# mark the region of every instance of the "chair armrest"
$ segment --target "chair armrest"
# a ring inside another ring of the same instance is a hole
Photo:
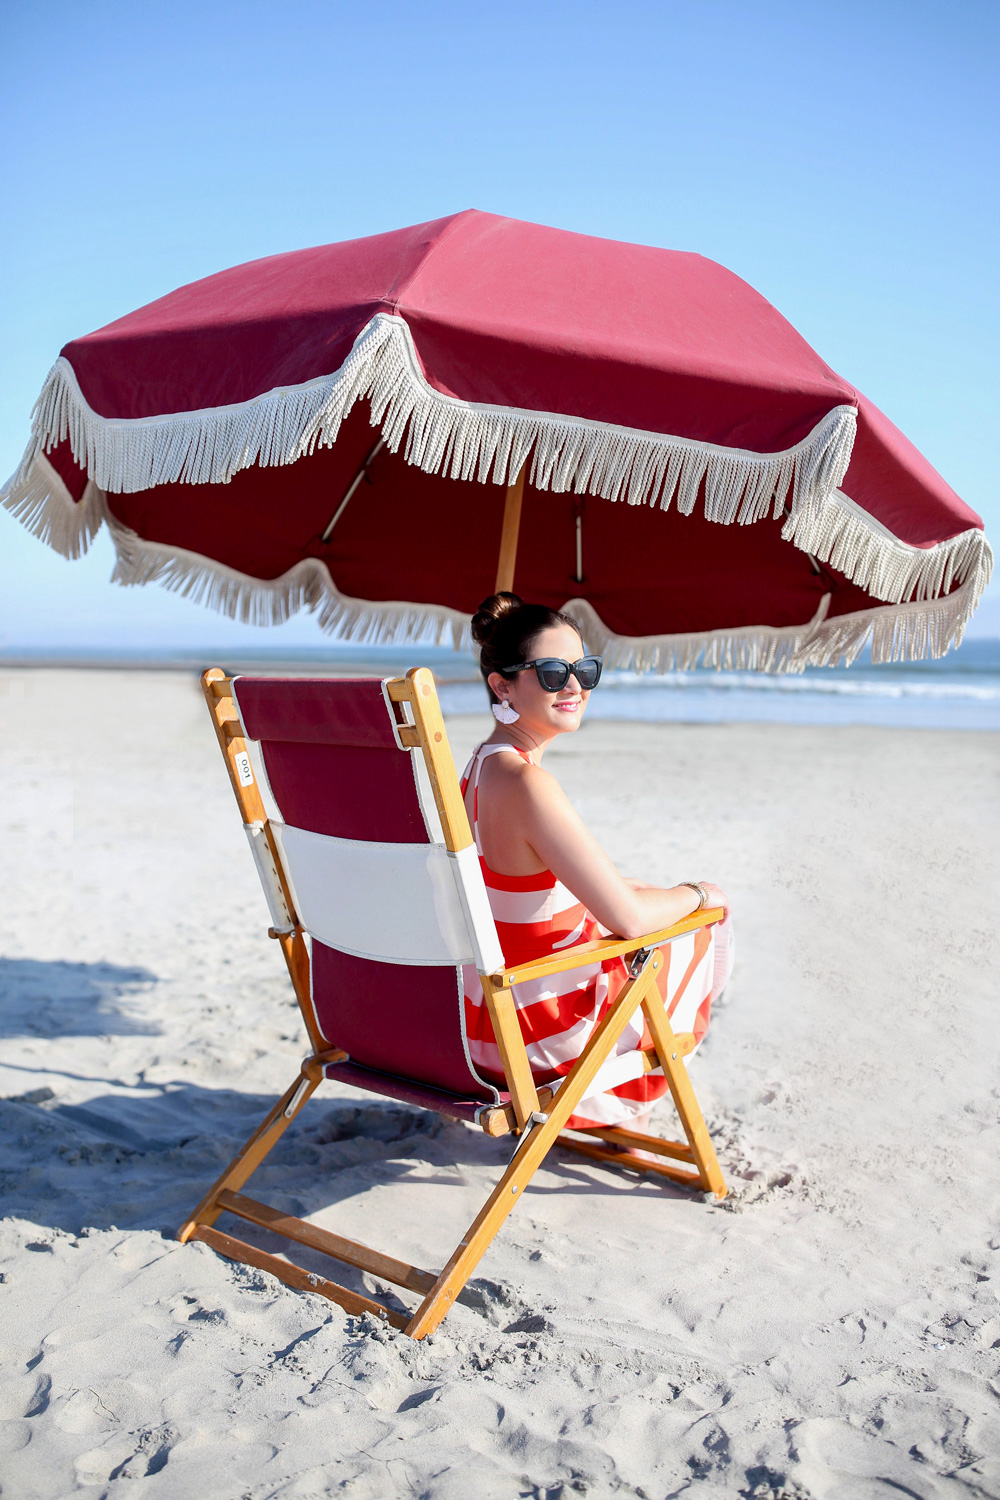
[[[503,970],[488,976],[495,989],[507,989],[513,984],[553,974],[584,965],[634,953],[640,949],[657,947],[686,933],[722,920],[724,913],[723,908],[706,908],[691,915],[671,927],[633,939],[606,938],[579,944],[561,952]]]

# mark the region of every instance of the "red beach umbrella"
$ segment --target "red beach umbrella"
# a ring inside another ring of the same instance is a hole
[[[105,522],[117,548],[116,580],[129,585],[156,580],[245,620],[273,624],[301,607],[317,610],[322,627],[365,641],[406,640],[429,630],[460,643],[477,602],[498,584],[575,613],[609,663],[665,668],[697,664],[785,670],[852,659],[867,639],[877,660],[940,655],[959,639],[987,580],[992,557],[979,519],[881,412],[829,368],[774,308],[736,275],[698,255],[618,243],[471,211],[392,233],[266,258],[188,285],[65,347],[41,391],[25,460],[3,492],[6,507],[63,554],[77,557]]]

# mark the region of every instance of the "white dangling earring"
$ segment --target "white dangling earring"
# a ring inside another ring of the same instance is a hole
[[[520,718],[519,714],[507,700],[502,700],[492,705],[492,712],[497,721],[502,724],[512,724]]]

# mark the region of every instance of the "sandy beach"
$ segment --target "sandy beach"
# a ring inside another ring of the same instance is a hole
[[[988,733],[773,726],[593,723],[552,750],[549,764],[623,872],[663,881],[710,876],[731,892],[739,932],[737,972],[691,1070],[732,1194],[721,1205],[560,1154],[550,1159],[439,1332],[422,1345],[172,1237],[179,1222],[297,1069],[305,1041],[195,677],[174,672],[27,670],[0,673],[5,879],[0,970],[2,1168],[0,1470],[5,1497],[50,1500],[76,1493],[222,1500],[399,1495],[445,1500],[701,1494],[808,1500],[1000,1495],[1000,1226],[997,1211],[998,738]],[[436,1269],[469,1223],[511,1148],[454,1123],[327,1085],[252,1183],[274,1205]],[[488,729],[486,716],[448,724],[458,762]]]

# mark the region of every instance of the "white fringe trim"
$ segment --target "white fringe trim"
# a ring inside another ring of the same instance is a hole
[[[982,530],[972,528],[930,548],[920,548],[901,541],[839,489],[819,502],[807,501],[789,515],[782,530],[782,537],[816,558],[831,564],[876,598],[895,604],[912,598],[918,602],[950,594],[954,584],[976,579],[976,601],[989,581],[992,568],[992,551]]]
[[[324,561],[306,558],[275,580],[260,580],[186,550],[145,541],[104,510],[117,555],[111,581],[130,587],[154,582],[195,602],[216,610],[244,623],[260,626],[280,625],[302,609],[316,614],[322,631],[353,642],[376,645],[418,642],[467,650],[471,645],[470,616],[448,608],[401,601],[364,601],[340,594]]]
[[[372,425],[381,427],[387,446],[396,453],[405,442],[405,459],[429,473],[504,485],[512,482],[531,453],[530,481],[537,489],[592,494],[637,505],[656,502],[666,510],[675,496],[679,511],[689,514],[704,483],[706,518],[717,522],[750,524],[768,514],[819,502],[837,487],[847,470],[856,426],[855,408],[843,404],[829,412],[806,438],[786,451],[764,454],[557,414],[466,402],[436,391],[423,376],[408,326],[402,318],[380,313],[362,330],[340,372],[297,386],[278,389],[238,405],[135,419],[110,419],[95,413],[82,394],[70,362],[61,357],[53,366],[33,411],[32,437],[12,486],[22,484],[36,458],[67,437],[76,461],[105,493],[135,492],[166,483],[226,483],[247,466],[284,466],[336,441],[342,422],[359,399],[370,400]]]
[[[67,559],[75,560],[85,555],[107,514],[103,492],[89,479],[80,501],[76,502],[61,477],[43,454],[38,454],[18,484],[19,470],[0,494],[3,506],[33,534]]]
[[[324,561],[307,558],[273,581],[255,579],[187,550],[145,541],[110,514],[104,495],[91,481],[80,504],[75,504],[51,465],[41,457],[19,499],[21,519],[67,556],[80,556],[82,538],[92,536],[106,521],[117,553],[112,581],[129,587],[153,582],[242,622],[260,626],[279,625],[303,608],[316,614],[321,630],[346,640],[373,645],[414,643],[448,645],[457,651],[472,649],[469,616],[450,608],[401,601],[363,601],[340,594]],[[795,674],[810,666],[850,664],[870,639],[874,662],[940,657],[959,642],[980,595],[981,577],[973,571],[963,584],[944,598],[877,607],[834,619],[827,618],[831,595],[824,595],[812,621],[801,627],[752,626],[690,634],[632,638],[613,635],[587,600],[571,599],[562,607],[579,621],[591,648],[602,652],[607,666],[661,672],[699,667]]]
[[[876,607],[828,619],[831,594],[824,595],[813,619],[802,627],[779,628],[762,625],[684,635],[630,638],[612,635],[586,600],[572,600],[562,607],[582,625],[588,645],[602,654],[607,667],[662,673],[701,667],[721,670],[797,674],[809,667],[851,665],[868,643],[873,663],[912,661],[943,657],[949,649],[960,644],[981,592],[979,577],[973,575],[943,598]]]
[[[751,626],[689,634],[648,637],[620,637],[609,631],[588,601],[580,599],[571,600],[561,608],[580,623],[588,646],[603,656],[605,667],[657,672],[684,671],[700,667],[773,673],[796,672],[802,670],[801,654],[824,622],[832,595],[826,594],[822,598],[814,618],[806,625],[788,628]]]
[[[872,662],[882,663],[940,658],[951,648],[960,644],[981,592],[978,576],[971,576],[947,596],[864,610],[824,621],[802,645],[791,670],[800,671],[807,667],[851,665],[866,644],[870,644]]]
[[[785,631],[765,627],[633,640],[612,637],[585,601],[573,601],[594,640],[605,642],[610,664],[669,670],[700,664],[730,669],[796,671],[816,657],[853,659],[870,632],[875,651],[939,655],[960,637],[990,576],[992,553],[982,532],[973,529],[927,550],[904,544],[838,489],[850,461],[856,421],[853,407],[835,407],[802,442],[779,454],[761,454],[569,417],[465,402],[436,392],[423,377],[406,321],[378,313],[360,334],[340,372],[237,405],[133,420],[102,418],[87,405],[68,360],[60,358],[49,374],[33,413],[32,437],[19,469],[0,493],[1,502],[37,536],[68,558],[81,556],[105,519],[118,551],[115,580],[130,584],[152,580],[252,624],[280,623],[301,608],[317,611],[321,628],[364,642],[428,639],[468,644],[468,621],[455,611],[400,602],[376,604],[340,596],[324,563],[307,559],[271,584],[238,574],[196,554],[145,542],[109,516],[104,492],[133,492],[168,482],[225,483],[245,467],[286,465],[336,441],[342,422],[359,399],[370,400],[372,426],[380,426],[388,447],[429,473],[504,485],[532,458],[530,480],[537,489],[595,494],[607,499],[692,511],[703,484],[705,516],[714,522],[750,524],[768,515],[785,515],[784,539],[841,571],[875,597],[897,606]],[[83,498],[76,504],[44,453],[66,438],[89,479]],[[847,622],[873,617],[860,639]],[[941,601],[933,597],[961,584]]]

